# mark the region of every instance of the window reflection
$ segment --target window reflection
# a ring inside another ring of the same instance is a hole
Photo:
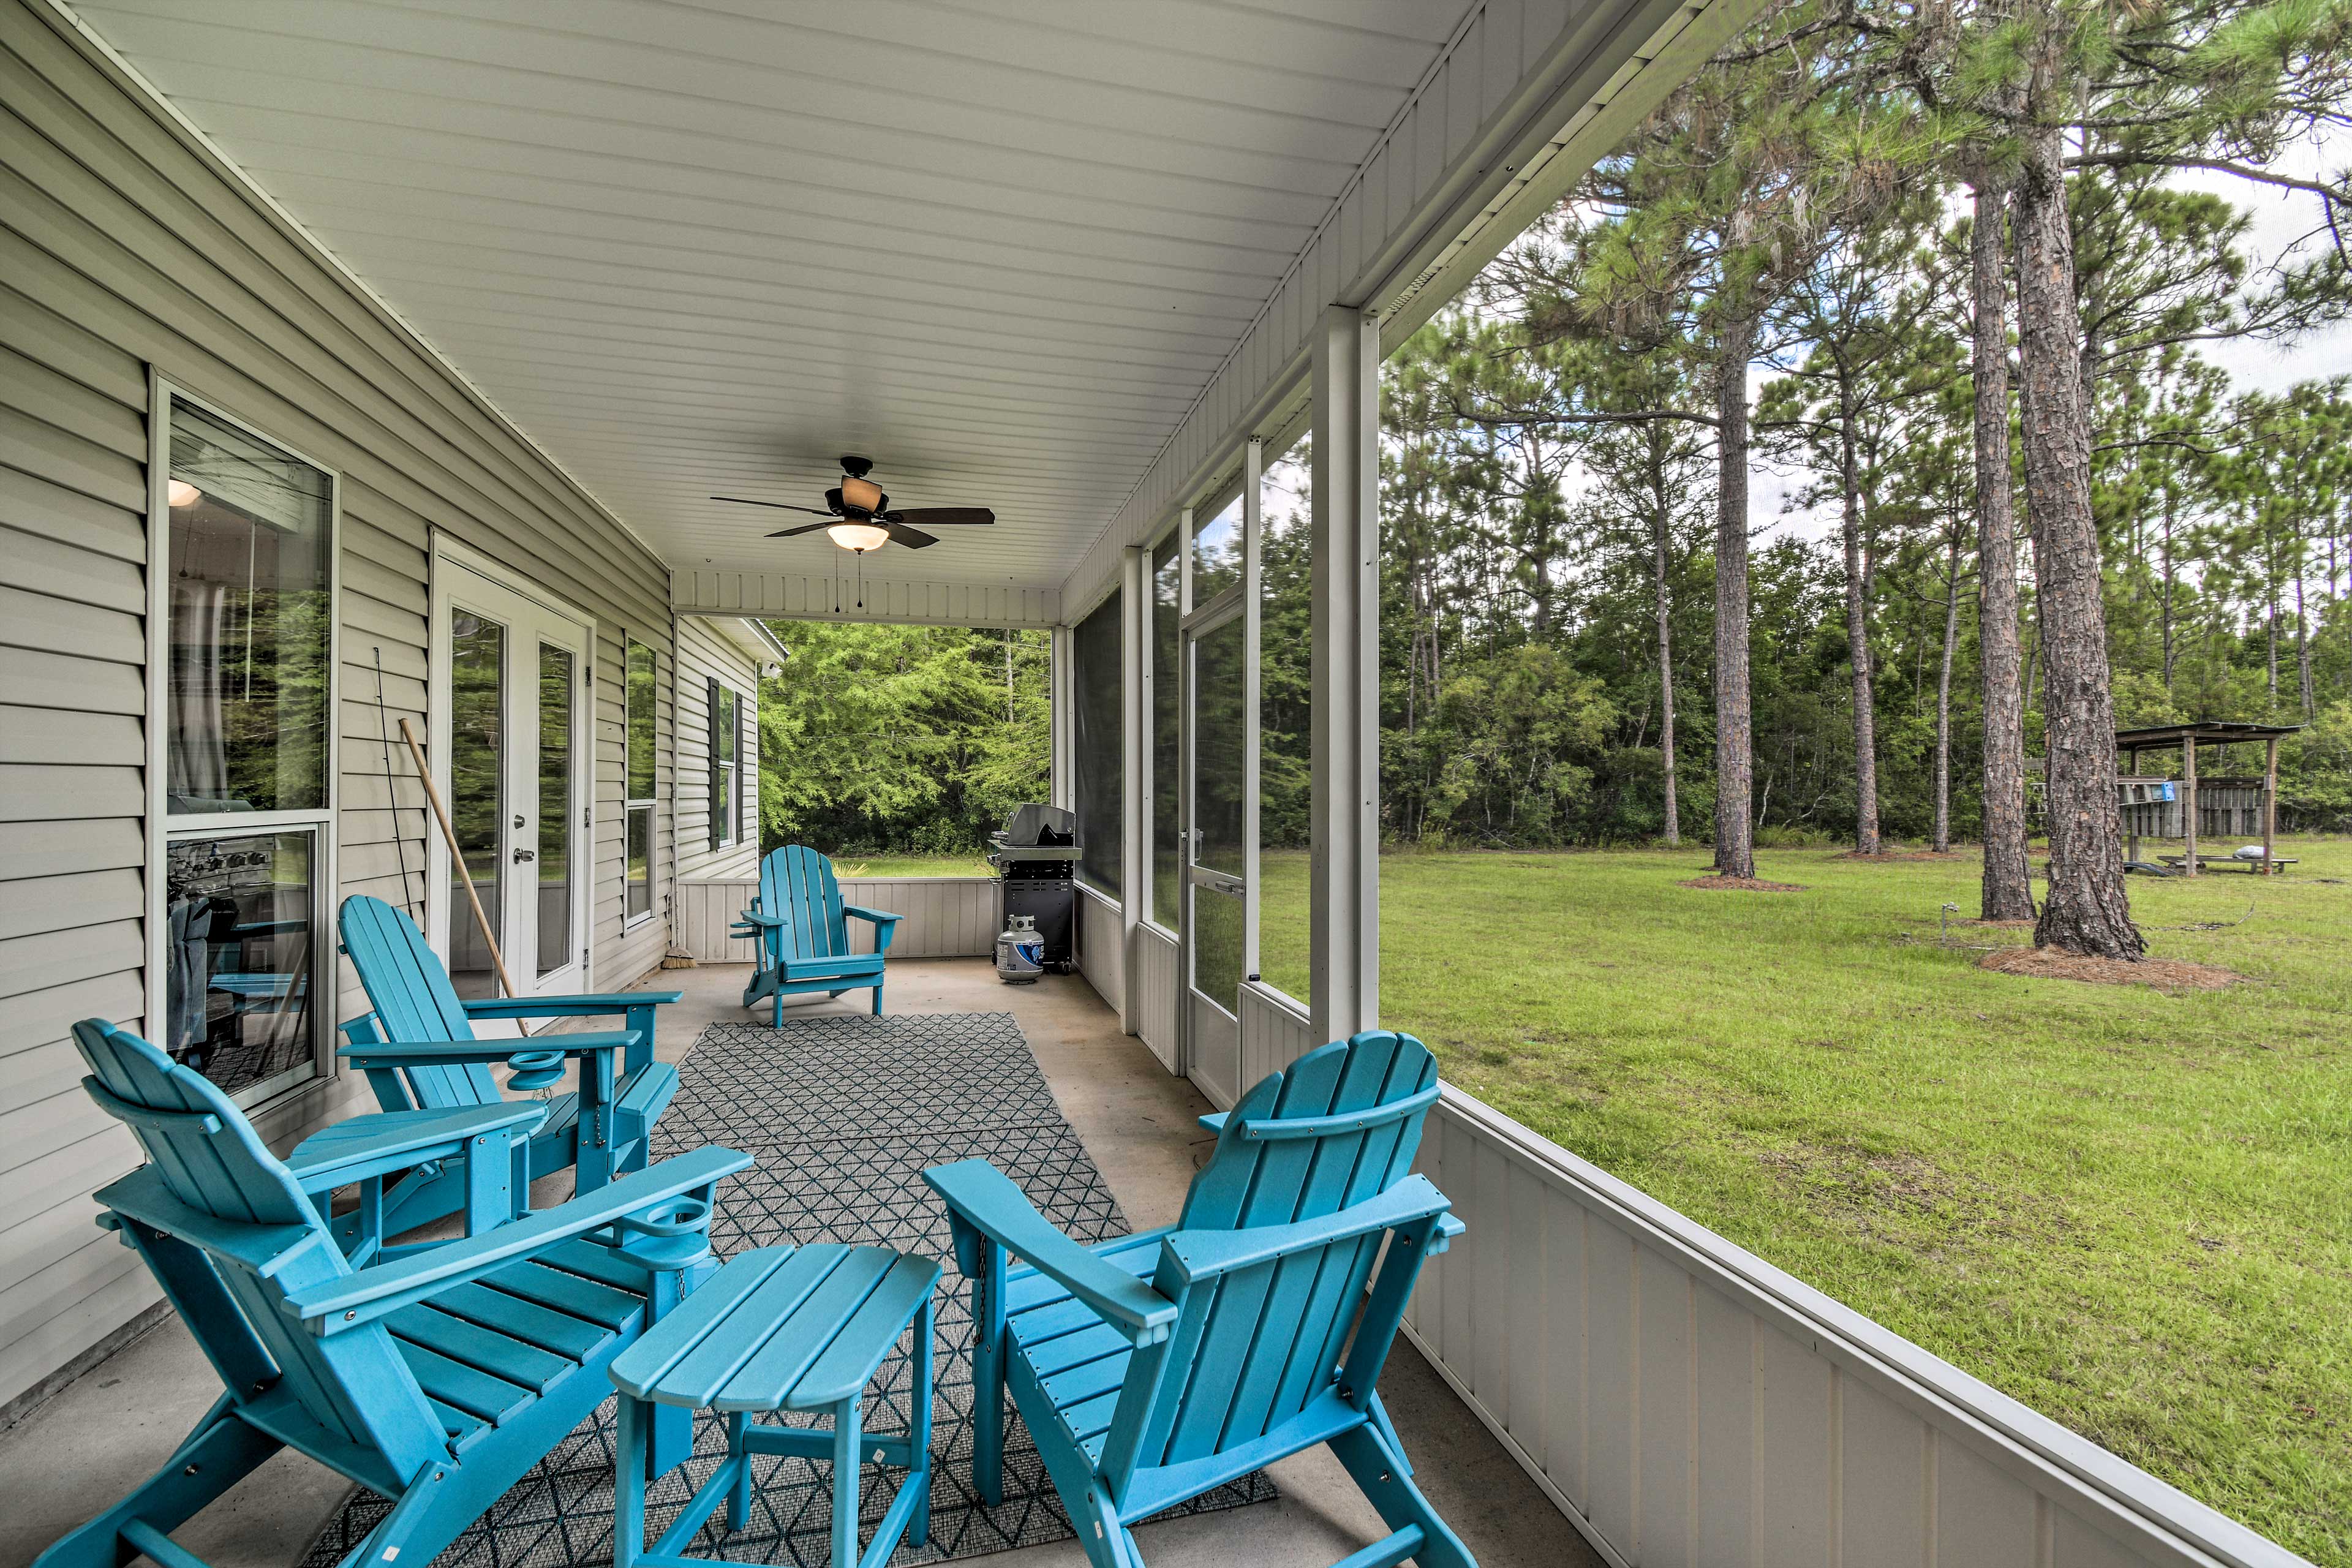
[[[330,475],[176,398],[170,410],[167,803],[172,814],[315,810],[326,805],[330,531],[332,495]]]
[[[453,829],[491,935],[504,947],[500,824],[506,810],[503,742],[505,626],[462,608],[455,614],[452,637],[450,793]],[[492,953],[457,865],[450,870],[449,964],[452,984],[462,998],[491,998],[500,994]]]
[[[543,975],[563,967],[570,955],[573,893],[569,855],[572,810],[571,792],[573,657],[570,650],[542,643],[540,649],[539,694],[539,745],[540,791],[537,859],[539,891],[537,919],[539,973]]]
[[[312,1066],[314,1047],[310,1017],[316,830],[306,828],[272,834],[183,838],[169,843],[165,858],[166,1050],[231,1094]]]

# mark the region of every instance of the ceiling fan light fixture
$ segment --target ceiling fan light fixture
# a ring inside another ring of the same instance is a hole
[[[872,513],[881,510],[887,499],[878,486],[861,477],[845,476],[839,491],[845,510]]]
[[[202,499],[203,493],[198,486],[184,480],[172,478],[167,483],[167,499],[170,509],[178,510],[192,506]]]
[[[877,549],[888,542],[890,536],[886,529],[875,523],[852,521],[830,525],[826,531],[833,542],[842,548],[862,552]]]

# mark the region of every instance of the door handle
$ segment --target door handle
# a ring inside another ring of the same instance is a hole
[[[518,847],[513,852],[513,859],[515,863],[523,863],[531,861],[535,859],[535,852],[530,849]]]

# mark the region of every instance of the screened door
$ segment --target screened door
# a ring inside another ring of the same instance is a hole
[[[1246,725],[1254,697],[1244,656],[1244,626],[1237,595],[1228,595],[1184,632],[1186,712],[1185,781],[1188,830],[1184,837],[1182,965],[1190,1076],[1220,1104],[1230,1104],[1238,1094],[1240,1041],[1236,1015],[1245,963],[1246,851],[1244,810]]]
[[[588,630],[572,617],[461,565],[444,561],[436,573],[436,711],[435,767],[464,865],[436,842],[432,936],[462,997],[499,995],[499,961],[518,995],[585,990],[590,883],[587,694]]]

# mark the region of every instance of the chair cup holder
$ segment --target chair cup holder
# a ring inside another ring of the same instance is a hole
[[[533,1092],[551,1087],[562,1080],[566,1068],[566,1057],[561,1050],[521,1051],[507,1058],[507,1066],[512,1069],[508,1087],[516,1092]]]
[[[689,1196],[670,1199],[637,1215],[617,1218],[611,1226],[621,1250],[643,1264],[658,1268],[681,1268],[695,1263],[709,1253],[707,1233],[711,1215],[711,1204],[702,1199]]]

